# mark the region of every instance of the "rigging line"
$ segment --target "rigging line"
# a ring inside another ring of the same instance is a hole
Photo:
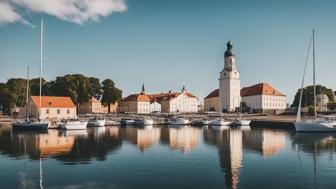
[[[313,34],[312,33],[310,40],[307,53],[305,61],[305,65],[304,68],[302,81],[301,86],[300,97],[298,109],[299,110],[297,114],[297,120],[295,121],[300,121],[301,117],[301,108],[302,100],[303,90],[305,78],[306,70],[308,62],[309,57],[309,53],[310,51],[313,38]]]

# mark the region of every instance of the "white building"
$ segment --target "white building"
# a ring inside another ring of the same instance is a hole
[[[241,93],[242,101],[245,102],[248,107],[250,107],[252,112],[259,113],[270,113],[275,114],[283,112],[286,108],[287,99],[285,95],[267,83],[260,83],[255,85],[241,89]]]
[[[220,72],[219,85],[219,110],[223,112],[232,112],[237,111],[240,106],[240,80],[239,73],[236,67],[235,59],[235,55],[232,48],[233,48],[232,43],[229,41],[227,44],[227,49],[224,54],[224,69]]]
[[[150,112],[161,112],[161,104],[159,103],[155,100],[151,100],[150,107]]]
[[[162,112],[171,113],[191,113],[198,112],[198,101],[197,97],[196,97],[189,92],[188,93],[184,87],[183,88],[180,94],[179,92],[171,93],[173,92],[152,95],[155,97],[161,105],[161,108]]]

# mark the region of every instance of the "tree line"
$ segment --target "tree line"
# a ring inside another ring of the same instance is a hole
[[[328,105],[328,109],[333,110],[335,110],[336,108],[336,104],[335,97],[336,91],[334,91],[331,89],[321,85],[316,85],[316,95],[323,94],[327,95],[329,100]],[[302,103],[302,107],[312,107],[314,104],[314,89],[313,85],[311,85],[304,88],[303,87]],[[292,107],[298,107],[300,98],[301,89],[302,88],[298,89],[295,95]]]
[[[110,105],[115,102],[121,99],[122,95],[122,91],[116,87],[114,82],[110,79],[105,79],[104,81],[100,82],[99,78],[91,77],[87,77],[81,74],[69,74],[62,76],[56,77],[56,79],[51,81],[47,81],[42,78],[42,96],[69,96],[76,105],[81,104],[88,101],[92,96],[99,98],[100,96],[103,104],[108,105],[108,112],[110,112]],[[27,80],[22,78],[11,78],[5,83],[0,83],[0,110],[5,114],[10,114],[10,109],[14,107],[20,107],[25,105],[26,101],[26,96]],[[29,92],[31,96],[39,95],[39,78],[34,78],[30,80]]]

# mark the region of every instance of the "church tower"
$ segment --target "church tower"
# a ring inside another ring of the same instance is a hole
[[[240,106],[240,80],[239,73],[236,67],[235,59],[235,55],[233,50],[233,46],[230,40],[229,40],[227,44],[227,49],[224,54],[224,69],[220,72],[219,85],[219,110],[223,112],[232,112],[237,111],[237,110]]]

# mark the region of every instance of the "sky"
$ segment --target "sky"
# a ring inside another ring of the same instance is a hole
[[[25,77],[27,66],[31,67],[31,76],[39,77],[39,18],[44,17],[44,55],[43,75],[48,80],[54,80],[57,76],[78,73],[103,79],[111,78],[122,91],[124,96],[139,92],[144,82],[147,93],[155,93],[181,90],[183,85],[192,93],[201,99],[218,87],[219,72],[224,68],[224,53],[228,39],[232,41],[236,56],[236,62],[241,78],[241,88],[263,82],[267,82],[288,96],[288,103],[292,103],[295,92],[300,87],[304,65],[312,29],[316,29],[316,72],[317,82],[335,90],[336,50],[336,2],[329,0],[171,0],[60,0],[50,1],[38,0],[0,0],[0,83],[14,77]],[[306,84],[312,84],[312,66],[310,62]]]

